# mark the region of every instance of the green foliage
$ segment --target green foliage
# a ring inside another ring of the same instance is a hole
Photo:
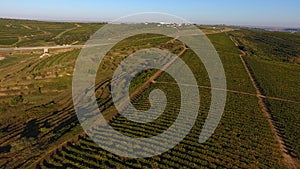
[[[131,92],[135,90],[139,87],[154,74],[157,70],[153,69],[149,69],[151,70],[147,70],[143,72],[136,76],[136,78],[134,78],[131,82],[129,87],[129,91]]]
[[[202,168],[284,168],[280,150],[269,125],[258,104],[256,97],[228,93],[226,108],[220,124],[212,137],[205,144],[199,144],[198,139],[210,106],[211,90],[200,88],[201,102],[196,124],[185,139],[168,152],[151,158],[141,159],[132,159],[122,158],[106,151],[97,145],[87,136],[66,145],[41,163],[42,168],[99,168],[103,167],[112,168]],[[22,90],[26,94],[16,97],[6,96],[1,98],[1,120],[2,138],[14,142],[19,138],[11,136],[21,134],[13,131],[23,131],[26,118],[36,118],[34,125],[27,125],[25,133],[29,134],[33,126],[40,142],[33,145],[20,147],[14,156],[30,150],[29,156],[19,161],[33,162],[29,159],[37,154],[42,154],[71,138],[79,132],[72,133],[72,129],[79,128],[71,97],[71,87],[72,77],[68,75],[72,73],[79,50],[72,50],[39,59],[38,54],[14,54],[0,62],[2,76],[1,89],[3,93],[14,94]],[[74,23],[53,23],[32,21],[0,20],[0,38],[5,36],[11,38],[21,37],[21,41],[15,45],[28,46],[51,44],[84,43],[91,34],[104,24],[80,24],[80,28]],[[161,133],[169,127],[177,117],[180,106],[180,93],[177,86],[173,84],[151,84],[145,91],[132,99],[132,103],[138,110],[148,110],[150,106],[148,98],[150,91],[159,88],[167,94],[168,101],[167,108],[163,115],[151,123],[142,125],[130,122],[120,115],[110,120],[110,125],[123,134],[134,137],[148,137]],[[296,65],[268,61],[253,57],[247,59],[265,93],[270,96],[298,100],[299,86],[298,66]],[[175,53],[182,51],[182,45],[176,44],[164,44],[171,39],[160,35],[145,34],[127,38],[116,45],[103,60],[99,67],[106,68],[99,71],[99,81],[106,79],[110,76],[124,57],[140,49],[152,47],[168,48]],[[219,54],[225,70],[228,89],[256,93],[239,57],[240,53],[225,33],[207,35]],[[240,30],[232,33],[241,42],[240,49],[250,52],[261,57],[276,59],[298,53],[293,46],[297,39],[297,35],[293,37],[286,34],[274,33],[280,44],[290,41],[287,46],[273,45],[272,51],[264,48],[271,48],[275,41],[272,33],[249,31]],[[299,154],[299,117],[298,113],[299,107],[295,104],[269,100],[270,108],[283,133],[286,137],[295,154]],[[199,85],[210,86],[210,81],[202,61],[189,49],[180,57],[192,70]],[[100,109],[103,110],[103,114],[112,116],[116,113],[110,97],[98,99]],[[142,73],[131,82],[130,90],[133,91],[156,71],[150,70]],[[164,74],[157,80],[163,82],[175,82],[170,76]],[[107,95],[108,88],[101,87],[100,95]],[[43,77],[40,79],[26,78],[31,75]],[[16,83],[21,88],[12,90]],[[149,152],[152,147],[141,147]],[[46,77],[49,72],[56,76]],[[4,106],[11,103],[19,106]],[[17,104],[25,101],[24,96],[27,104]],[[103,132],[99,127],[94,129]],[[270,39],[270,44],[266,42]],[[288,52],[284,53],[286,48]],[[97,73],[93,71],[89,73]]]
[[[244,67],[239,57],[240,53],[238,49],[230,39],[225,33],[219,33],[221,34],[216,34],[208,35],[208,37],[218,52],[223,65],[225,72],[227,84],[227,88],[229,89],[248,92],[251,93],[255,93],[255,91],[254,87],[253,87],[248,75],[244,68]]]
[[[40,128],[40,132],[43,133],[47,133],[45,132],[49,131],[49,129],[45,127],[41,127],[43,128]]]
[[[220,124],[211,139],[203,144],[198,144],[198,137],[206,117],[210,101],[210,91],[199,89],[202,97],[200,111],[195,125],[186,138],[172,149],[163,154],[154,157],[143,159],[131,159],[123,158],[106,151],[97,145],[89,138],[82,138],[74,144],[69,144],[58,153],[53,156],[51,160],[47,160],[44,164],[50,168],[56,165],[69,166],[70,164],[82,168],[86,167],[91,168],[105,167],[113,168],[120,166],[123,168],[133,168],[139,166],[151,168],[158,164],[160,168],[167,168],[194,167],[198,168],[203,167],[207,168],[215,166],[221,166],[225,168],[233,167],[234,168],[245,168],[251,165],[260,168],[283,168],[281,155],[269,125],[261,111],[257,103],[257,98],[250,96],[246,97],[241,95],[229,94],[228,101],[224,115]],[[148,124],[141,124],[133,123],[120,116],[110,121],[110,125],[116,130],[128,136],[135,137],[147,137],[158,134],[166,130],[173,122],[177,117],[178,109],[180,105],[180,97],[178,97],[179,92],[173,92],[178,86],[172,84],[154,85],[149,88],[138,98],[132,101],[138,110],[146,110],[149,108],[148,95],[152,90],[158,87],[166,93],[168,98],[168,103],[167,108],[163,115],[154,121]],[[155,146],[160,146],[159,143],[146,147],[139,147],[146,151],[150,151]],[[107,133],[100,127],[93,130],[95,132]],[[111,143],[107,142],[105,146],[111,146]],[[114,109],[109,108],[106,112]]]
[[[18,38],[16,37],[2,37],[0,40],[0,45],[11,45],[15,44],[18,40]]]
[[[74,42],[83,43],[96,31],[105,24],[93,23],[80,23],[79,27],[77,23],[63,22],[48,22],[36,21],[24,20],[4,19],[0,19],[0,45],[12,46],[11,45],[20,47],[25,46],[35,46],[52,45],[56,44],[58,45],[67,44],[71,44]]]
[[[299,140],[300,132],[300,126],[299,124],[300,120],[300,116],[299,112],[300,108],[300,105],[296,103],[292,103],[273,100],[269,99],[268,101],[269,103],[270,109],[278,127],[282,130],[279,131],[286,137],[285,141],[287,145],[288,151],[290,151],[291,155],[299,159],[300,159],[300,138]]]
[[[263,90],[264,94],[268,96],[276,97],[298,101],[300,101],[299,94],[300,90],[299,86],[300,82],[299,74],[300,76],[300,66],[294,64],[271,61],[264,60],[258,57],[245,57],[250,66],[255,76]]]
[[[85,24],[80,24],[81,27],[76,27],[76,28],[66,32],[60,37],[56,39],[55,40],[56,44],[61,44],[59,45],[66,44],[71,44],[75,42],[77,42],[77,44],[82,44],[86,42],[91,36],[92,35],[104,25],[103,23],[87,23]]]
[[[88,137],[80,138],[77,142],[70,144],[54,155],[51,159],[46,161],[42,167],[47,167],[66,166],[84,168],[97,168],[101,167],[116,168],[139,168],[143,167],[148,168],[182,168],[187,167],[202,168],[248,168],[249,166],[255,168],[284,168],[280,150],[269,125],[258,104],[256,97],[228,93],[228,97],[226,107],[221,121],[217,129],[211,138],[205,144],[199,144],[198,139],[210,106],[210,90],[199,88],[201,98],[201,102],[198,116],[195,125],[185,139],[172,149],[163,154],[154,157],[143,159],[132,159],[122,158],[107,151],[98,146]],[[114,118],[110,121],[110,125],[116,130],[127,136],[134,137],[149,137],[161,133],[170,127],[178,115],[181,103],[180,98],[180,92],[177,85],[172,84],[176,81],[165,72],[157,81],[162,82],[169,82],[169,84],[162,84],[156,83],[152,84],[140,94],[136,98],[132,98],[132,104],[138,109],[142,111],[148,110],[150,106],[148,98],[150,92],[156,89],[162,89],[167,96],[168,104],[163,114],[153,122],[144,124],[134,123],[119,115]],[[225,69],[229,88],[237,90],[255,92],[239,58],[239,51],[225,34],[219,34],[217,35],[211,35],[210,38],[220,54]],[[207,73],[202,63],[192,51],[188,50],[181,58],[191,69],[200,85],[210,85]],[[131,84],[132,89],[143,83],[144,79],[154,73],[150,71],[145,71],[135,78]],[[104,114],[112,114],[116,113],[115,107],[110,107],[101,112]],[[160,146],[159,141],[155,145],[139,147],[145,151],[150,151],[155,146]],[[100,132],[106,134],[103,128],[94,128],[94,132]],[[105,146],[113,146],[108,141]],[[189,124],[189,117],[185,120]],[[184,132],[179,130],[173,132]]]
[[[246,57],[246,59],[254,73],[254,74],[264,93],[268,96],[273,97],[300,102],[299,94],[300,90],[299,86],[300,82],[300,67],[297,65],[289,63],[276,62],[272,61],[267,61],[257,57]],[[283,136],[287,138],[285,141],[291,148],[291,151],[293,155],[299,158],[300,153],[299,142],[300,129],[299,124],[300,119],[299,108],[299,104],[295,103],[290,103],[286,101],[277,101],[268,99],[269,106],[276,125],[280,128],[280,132]]]
[[[16,104],[21,103],[25,100],[24,99],[22,95],[20,95],[15,97],[11,100],[11,104],[16,105]]]
[[[245,49],[251,53],[263,58],[271,60],[288,62],[293,60],[295,58],[300,56],[300,35],[296,34],[280,32],[271,32],[259,30],[240,30],[229,34],[233,35],[238,40],[241,45],[245,46]]]

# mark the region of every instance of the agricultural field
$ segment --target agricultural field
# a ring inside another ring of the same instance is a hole
[[[291,152],[295,157],[299,158],[300,152],[299,146],[300,142],[299,131],[300,131],[299,120],[300,122],[299,106],[300,100],[299,96],[300,88],[299,89],[300,80],[299,75],[300,69],[299,65],[289,63],[272,61],[268,61],[254,56],[253,57],[249,56],[247,60],[255,75],[265,95],[271,98],[279,98],[284,100],[267,99],[267,103],[269,104],[271,112],[278,123],[278,126],[284,137]]]
[[[147,138],[161,133],[169,128],[178,116],[181,103],[179,88],[174,79],[167,73],[163,72],[153,81],[147,81],[159,71],[152,68],[141,73],[133,79],[130,85],[131,101],[135,108],[142,111],[150,109],[149,95],[152,90],[159,89],[165,93],[168,101],[163,114],[153,122],[142,124],[128,120],[117,111],[112,100],[110,87],[112,75],[124,58],[141,49],[158,48],[175,53],[189,66],[197,81],[198,86],[188,86],[199,89],[201,100],[198,114],[195,124],[190,132],[180,143],[170,150],[157,156],[146,158],[124,158],[111,153],[97,145],[83,130],[78,121],[74,108],[72,97],[72,79],[75,62],[80,52],[80,47],[57,49],[49,49],[49,53],[45,53],[41,50],[0,51],[0,129],[0,168],[267,168],[298,168],[300,152],[299,141],[300,102],[299,98],[300,68],[296,61],[298,56],[299,38],[297,34],[293,34],[232,28],[224,26],[198,26],[207,36],[216,49],[224,66],[227,83],[227,89],[221,89],[211,88],[210,80],[203,64],[193,51],[178,40],[155,34],[144,34],[130,37],[118,43],[115,47],[111,49],[103,59],[97,71],[90,69],[89,74],[96,74],[95,94],[98,106],[109,125],[124,135],[137,138]],[[0,19],[0,47],[52,46],[67,44],[72,45],[83,44],[97,30],[102,27],[103,23],[66,23]],[[214,134],[204,143],[198,143],[199,136],[210,107],[212,90],[227,90],[226,106],[221,120]],[[243,57],[263,96],[257,96],[257,89],[249,76],[241,57]],[[271,123],[263,112],[264,104],[259,102],[259,97],[264,97],[266,106],[271,119]],[[138,148],[151,153],[153,146],[161,146],[161,142],[157,141],[155,145]],[[100,125],[93,128],[93,132],[106,133]],[[187,116],[185,123],[192,123]],[[185,131],[174,131],[174,135]],[[106,146],[112,146],[111,142],[106,142]],[[287,152],[283,151],[282,144],[286,147]],[[292,161],[287,161],[286,156],[291,157]],[[278,141],[277,137],[282,138],[283,142]],[[153,102],[160,103],[159,99]]]
[[[71,168],[103,168],[107,167],[112,168],[179,168],[183,166],[187,166],[197,168],[201,167],[214,168],[219,167],[230,168],[234,167],[241,168],[255,167],[264,168],[282,168],[284,165],[280,150],[278,148],[278,143],[274,140],[274,136],[263,114],[261,113],[256,97],[237,94],[229,94],[228,101],[221,123],[213,137],[207,142],[201,145],[197,142],[200,131],[206,117],[210,101],[210,90],[199,88],[202,100],[196,124],[188,136],[178,145],[166,153],[151,158],[143,159],[131,159],[121,158],[106,151],[98,147],[90,138],[85,135],[78,136],[76,139],[68,143],[49,155],[48,160],[42,160],[37,166],[43,168],[55,168],[63,166],[67,166]],[[169,110],[153,123],[140,126],[127,120],[120,115],[112,119],[109,124],[118,131],[132,137],[147,137],[163,132],[176,118],[180,103],[178,95],[174,91],[178,90],[177,86],[173,84],[172,78],[164,73],[160,78],[145,91],[133,100],[133,104],[140,110],[146,110],[149,106],[148,97],[148,93],[153,90],[159,88],[165,92],[169,101],[166,110]],[[196,64],[202,64],[195,61],[197,58],[192,52],[188,52],[181,57],[186,62],[191,64],[192,71],[199,76],[198,82],[208,83],[208,81],[202,79],[208,79],[206,71],[197,69]],[[229,60],[225,63],[230,63],[235,60],[239,60],[239,51],[235,50],[221,56],[222,60]],[[244,73],[234,79],[237,81],[249,81],[246,73]],[[239,89],[248,90],[254,92],[254,88],[246,86],[240,86]],[[226,38],[226,34],[221,34],[211,38]],[[228,37],[223,45],[233,45]],[[116,112],[113,107],[105,111]],[[230,83],[230,87],[237,87],[234,82]],[[242,69],[241,63],[235,67]],[[101,126],[95,131],[101,132]],[[233,72],[227,71],[228,76]],[[160,81],[165,83],[159,86]],[[145,151],[150,148],[145,146]]]
[[[275,122],[275,126],[276,126],[286,144],[287,150],[292,156],[299,159],[299,147],[300,141],[299,132],[300,131],[299,124],[300,115],[299,117],[299,94],[300,90],[299,85],[300,81],[299,74],[300,68],[298,64],[300,37],[298,34],[275,32],[269,32],[244,30],[242,31],[233,32],[232,35],[238,37],[237,40],[240,44],[245,45],[245,48],[241,48],[248,54],[245,58],[256,79],[261,90],[264,95],[267,96],[266,103]],[[268,43],[261,43],[266,42]]]
[[[270,32],[259,30],[238,30],[240,31],[229,32],[236,37],[242,48],[252,54],[263,58],[267,60],[279,61],[299,63],[300,51],[300,34],[289,33],[283,32]]]
[[[52,22],[48,22],[25,20],[3,19],[0,19],[0,47],[13,47],[36,46],[47,46],[69,44],[78,44],[83,43],[88,40],[91,35],[96,31],[103,26],[103,24],[95,23],[72,23]]]
[[[73,108],[71,91],[72,75],[75,61],[80,51],[79,49],[57,49],[49,51],[49,55],[43,57],[43,51],[2,51],[1,55],[5,58],[0,64],[2,72],[1,77],[1,116],[0,120],[1,128],[1,152],[3,156],[1,163],[1,167],[14,167],[27,166],[34,161],[38,157],[50,150],[82,132],[82,130],[77,120],[76,114]],[[169,38],[153,35],[147,35],[148,41],[144,43],[144,36],[133,38],[119,43],[117,47],[111,51],[100,66],[102,68],[100,74],[105,72],[107,76],[100,76],[98,80],[99,84],[98,88],[102,90],[98,92],[101,99],[98,103],[104,102],[103,109],[110,106],[111,99],[103,90],[108,89],[108,84],[106,79],[111,76],[118,63],[128,54],[123,52],[124,49],[135,50],[157,46],[170,40]],[[176,49],[181,46],[174,45],[169,45],[170,49]],[[111,60],[112,55],[118,55],[115,60]],[[129,42],[138,44],[133,47]],[[24,154],[17,157],[16,159],[16,154]],[[35,153],[28,153],[31,151]]]
[[[42,160],[37,166],[43,168],[56,168],[62,166],[67,166],[73,168],[106,168],[104,167],[115,168],[179,168],[183,166],[197,168],[203,167],[212,168],[221,167],[230,168],[234,167],[241,168],[255,167],[266,168],[280,168],[284,167],[282,158],[280,152],[277,147],[278,143],[274,141],[272,132],[270,134],[270,128],[264,117],[259,111],[259,107],[255,98],[241,96],[234,94],[230,94],[228,100],[230,100],[223,117],[220,125],[212,138],[202,145],[197,142],[200,131],[207,113],[209,98],[209,90],[204,89],[201,92],[204,104],[200,109],[198,118],[196,124],[188,136],[178,145],[166,153],[151,158],[143,159],[131,159],[121,158],[106,151],[100,148],[87,136],[81,136],[75,141],[68,143],[45,159],[50,160]],[[178,103],[178,96],[172,95],[168,97],[171,100],[170,111],[164,112],[164,115],[153,124],[141,127],[137,124],[131,123],[119,116],[110,122],[111,126],[122,133],[132,137],[145,137],[157,134],[165,130],[176,117],[176,110],[178,110],[174,104]],[[149,106],[145,98],[141,98],[136,104],[141,110],[145,109]],[[175,87],[172,85],[164,85],[164,91]],[[101,132],[101,127],[94,130]],[[231,109],[236,106],[241,107],[238,109]],[[152,147],[144,147],[146,151]],[[253,110],[253,105],[257,106]],[[237,103],[235,100],[241,100]],[[241,106],[245,104],[249,106]]]

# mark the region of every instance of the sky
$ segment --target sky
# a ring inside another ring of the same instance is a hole
[[[28,0],[24,1],[16,0],[12,0],[6,1],[2,0],[0,7],[0,18],[15,18],[26,19],[47,20],[70,21],[111,21],[130,14],[145,12],[160,12],[167,13],[181,17],[193,23],[204,24],[224,24],[229,25],[252,26],[293,27],[300,28],[300,1],[298,0],[96,0],[37,0]]]

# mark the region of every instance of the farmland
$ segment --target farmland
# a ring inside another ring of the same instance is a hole
[[[247,55],[245,58],[253,73],[263,94],[271,99],[266,99],[266,103],[273,118],[276,126],[286,145],[288,152],[294,157],[299,159],[299,127],[299,84],[299,65],[293,63],[296,63],[299,50],[299,35],[294,35],[290,33],[270,32],[266,33],[262,36],[259,36],[264,32],[260,31],[246,31],[240,32],[238,31],[233,33],[233,35],[238,35],[237,41],[241,44],[248,47],[243,48]],[[269,43],[258,45],[263,41],[267,41]],[[280,98],[277,100],[273,98]]]
[[[103,26],[103,24],[87,23],[82,26],[78,23],[71,23],[51,22],[47,22],[24,20],[4,19],[0,19],[0,47],[4,47],[11,46],[15,47],[34,46],[39,46],[71,44],[83,43],[88,40],[91,35],[97,30]]]
[[[134,78],[130,86],[130,93],[137,92],[131,99],[132,104],[139,110],[146,111],[151,107],[148,98],[150,92],[156,89],[164,91],[168,100],[166,108],[162,115],[152,122],[143,124],[130,121],[118,113],[112,101],[110,90],[111,77],[122,60],[136,51],[153,47],[170,51],[176,54],[183,53],[180,57],[189,67],[195,76],[198,86],[189,86],[198,88],[201,99],[198,115],[195,124],[190,132],[180,143],[170,150],[154,157],[134,159],[121,157],[111,153],[100,147],[84,132],[79,123],[73,106],[72,95],[72,76],[75,62],[80,52],[80,48],[56,49],[51,49],[47,56],[40,50],[0,51],[0,57],[4,58],[0,63],[0,164],[0,168],[291,168],[291,164],[285,160],[284,155],[288,154],[294,160],[293,164],[298,165],[300,151],[299,144],[299,116],[299,101],[300,67],[295,61],[299,55],[298,50],[299,38],[297,34],[279,33],[242,29],[238,30],[228,27],[198,26],[205,32],[217,51],[223,64],[227,81],[227,97],[225,110],[218,126],[212,137],[202,144],[198,143],[199,135],[209,111],[211,100],[211,90],[221,90],[212,88],[206,69],[195,53],[181,42],[161,35],[151,34],[144,34],[130,37],[120,42],[106,54],[97,71],[90,71],[91,74],[96,74],[96,83],[95,87],[98,106],[105,118],[114,129],[127,136],[138,138],[149,137],[159,134],[168,129],[177,118],[181,104],[179,87],[168,73],[162,73],[155,81],[148,84],[143,90],[138,89],[158,70],[153,69],[143,72]],[[102,27],[103,23],[69,23],[0,19],[0,47],[49,46],[68,44],[83,44],[97,30]],[[240,58],[242,49],[246,54],[245,59],[265,97],[268,108],[275,126],[279,132],[275,132],[262,111],[254,87]],[[276,134],[281,136],[289,152],[283,152],[280,148],[281,143],[276,140]],[[96,126],[92,131],[104,133],[102,126]],[[152,147],[137,147],[149,153]],[[240,47],[235,47],[232,37],[239,43]],[[187,117],[185,123],[191,123]],[[106,142],[107,146],[111,146],[111,142]],[[153,146],[160,146],[160,141]],[[281,43],[287,43],[283,48]],[[185,132],[180,130],[173,133]]]
[[[300,150],[298,145],[300,144],[299,139],[299,117],[299,91],[300,93],[299,84],[299,66],[287,63],[277,63],[277,62],[261,60],[260,58],[251,57],[247,58],[247,59],[265,94],[267,96],[286,99],[288,101],[281,101],[281,102],[269,99],[268,102],[271,112],[278,122],[278,126],[287,140],[287,143],[291,150],[293,155],[299,158]],[[297,101],[298,103],[294,103],[290,101]]]
[[[281,32],[269,32],[258,30],[242,30],[240,31],[236,31],[232,34],[236,36],[240,44],[245,47],[246,50],[253,55],[256,55],[267,60],[280,61],[289,62],[293,62],[297,63],[300,55],[299,51],[300,45],[300,35],[296,34]]]

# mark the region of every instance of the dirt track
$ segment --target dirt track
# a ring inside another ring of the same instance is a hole
[[[142,86],[138,88],[133,92],[130,94],[130,98],[133,98],[143,91],[150,83],[154,83],[156,79],[160,77],[163,74],[164,70],[165,70],[173,64],[176,60],[176,59],[185,53],[187,49],[185,45],[184,44],[184,49],[169,62],[165,65],[159,70],[154,74],[146,81],[144,82]],[[128,103],[129,102],[123,102],[120,107],[121,107],[121,109],[125,107]],[[172,41],[177,39],[173,39],[170,41]]]
[[[178,84],[174,82],[163,82],[153,81],[153,83],[164,84],[168,84],[179,85],[195,87],[210,89],[217,90],[226,91],[232,93],[236,93],[246,95],[254,96],[263,98],[268,99],[281,101],[293,103],[300,104],[300,102],[298,101],[291,100],[282,98],[272,97],[267,96],[260,94],[256,94],[242,91],[227,89],[211,87],[212,86],[202,86],[190,84]]]

